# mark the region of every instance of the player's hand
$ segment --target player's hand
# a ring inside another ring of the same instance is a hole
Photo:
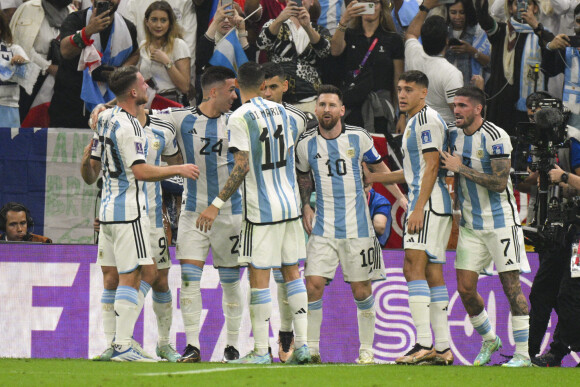
[[[89,121],[89,125],[90,127],[93,131],[97,131],[98,116],[102,111],[106,110],[106,108],[104,104],[98,104],[93,110],[90,115]]]
[[[93,226],[94,232],[99,233],[100,231],[100,221],[98,217],[96,217],[93,222]]]
[[[557,183],[561,181],[561,176],[565,173],[558,165],[554,165],[554,169],[550,170],[548,173],[549,178],[552,183]],[[539,183],[539,178],[538,181]]]
[[[203,211],[199,216],[196,222],[196,227],[202,231],[207,232],[212,228],[213,223],[217,217],[219,210],[213,205],[211,205]]]
[[[307,204],[303,206],[303,212],[302,210],[303,215],[302,219],[303,221],[303,225],[305,230],[308,235],[311,235],[312,229],[312,224],[314,217],[314,211],[310,205],[308,204]]]
[[[406,213],[408,209],[408,200],[405,196],[401,196],[400,198],[396,200],[395,204],[398,203],[400,208],[402,208],[404,211]]]
[[[423,229],[424,223],[424,214],[423,209],[415,209],[410,215],[407,222],[407,234],[414,234],[418,233]]]
[[[550,42],[549,42],[547,47],[551,50],[558,50],[563,49],[570,46],[569,39],[567,35],[565,34],[559,34]]]
[[[451,155],[450,153],[443,151],[440,150],[439,152],[441,156],[441,167],[455,173],[459,172],[459,167],[463,164],[461,156],[455,155]]]
[[[96,6],[93,10],[90,20],[85,29],[86,35],[90,38],[92,34],[98,33],[104,30],[113,22],[114,18],[111,13],[112,9],[106,11],[99,15],[96,15]]]
[[[196,180],[199,176],[199,169],[197,165],[191,164],[185,164],[178,166],[180,169],[179,175],[184,178],[188,178],[194,180]]]

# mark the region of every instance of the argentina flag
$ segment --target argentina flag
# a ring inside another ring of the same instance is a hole
[[[223,66],[229,68],[237,73],[237,68],[248,61],[247,57],[236,34],[230,32],[216,44],[213,56],[211,58],[209,63],[214,66]]]

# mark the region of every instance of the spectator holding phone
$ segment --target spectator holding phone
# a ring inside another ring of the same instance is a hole
[[[490,76],[485,89],[488,96],[488,102],[487,119],[506,130],[509,134],[513,134],[517,122],[527,122],[527,111],[525,102],[528,95],[535,91],[545,90],[543,73],[539,71],[541,60],[541,50],[538,37],[534,33],[533,29],[525,20],[523,14],[537,15],[540,10],[535,0],[529,0],[526,12],[518,11],[518,2],[514,0],[505,0],[510,17],[507,23],[497,22],[489,15],[488,6],[488,0],[476,0],[476,12],[479,24],[486,32],[492,46]]]
[[[345,85],[353,83],[356,91],[346,92],[344,102],[346,107],[349,111],[344,120],[351,125],[363,126],[369,131],[371,118],[363,114],[363,106],[371,92],[376,92],[394,106],[398,106],[396,89],[397,80],[404,70],[404,52],[403,39],[396,31],[391,14],[391,3],[386,0],[376,0],[369,2],[360,2],[353,0],[347,7],[341,18],[337,30],[331,40],[331,54],[338,59],[340,64],[336,69],[341,73],[339,78],[346,79]],[[373,114],[372,124],[377,132],[383,132],[388,124],[384,116]],[[397,116],[391,119],[402,130],[405,125],[405,118]],[[372,3],[372,12],[366,11]],[[361,69],[365,56],[367,59]]]
[[[197,79],[196,85],[197,95],[197,100],[201,102],[202,94],[200,80],[203,73],[211,65],[209,62],[214,52],[215,46],[231,29],[235,29],[233,33],[237,34],[240,43],[248,59],[252,61],[255,56],[255,51],[248,42],[248,35],[244,19],[241,15],[241,9],[237,3],[222,1],[218,6],[212,22],[204,35],[199,39],[196,51],[196,63],[195,63]],[[240,106],[240,102],[236,98],[232,110]]]
[[[56,76],[54,92],[49,109],[51,127],[89,128],[88,121],[93,105],[113,99],[113,95],[109,91],[106,83],[109,76],[115,68],[130,65],[136,65],[139,59],[139,53],[136,29],[132,23],[116,12],[120,0],[93,0],[93,6],[82,11],[71,13],[63,22],[60,30],[61,42],[60,49],[63,59]],[[82,55],[87,53],[93,48],[101,53],[101,65],[90,73],[88,68],[83,71],[77,70]]]
[[[159,95],[179,103],[185,103],[183,96],[188,94],[190,82],[190,53],[186,42],[181,37],[181,27],[177,24],[175,14],[168,2],[162,0],[151,3],[146,10],[144,19],[145,31],[145,40],[140,43],[140,58],[138,66],[141,73],[151,88]]]
[[[576,35],[570,36],[563,34],[555,35],[549,31],[544,29],[538,29],[538,24],[536,20],[531,20],[530,24],[536,26],[535,30],[547,44],[542,44],[542,68],[548,77],[553,77],[559,74],[564,74],[563,90],[563,103],[570,111],[570,116],[567,124],[580,129],[580,96],[577,91],[580,77],[580,3],[574,8],[575,23],[574,30]]]
[[[445,58],[462,72],[464,79],[464,85],[470,84],[472,76],[476,75],[489,76],[489,69],[486,68],[490,61],[491,46],[485,33],[478,24],[472,0],[457,0],[453,3],[447,4],[447,15],[449,47],[445,54]]]
[[[292,104],[303,111],[314,112],[318,88],[321,84],[319,68],[320,61],[330,55],[330,34],[328,30],[311,21],[309,10],[313,4],[313,0],[302,0],[302,5],[290,0],[276,19],[272,19],[265,23],[258,37],[257,47],[268,52],[268,60],[279,64],[283,67],[289,82],[289,89],[284,95],[284,101]]]

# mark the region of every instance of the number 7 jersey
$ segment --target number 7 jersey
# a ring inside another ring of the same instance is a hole
[[[230,117],[228,124],[230,150],[247,151],[249,155],[249,171],[243,184],[244,210],[244,219],[248,222],[256,224],[272,224],[296,219],[301,215],[298,198],[294,156],[294,141],[291,121],[288,113],[282,105],[257,97],[238,108]]]

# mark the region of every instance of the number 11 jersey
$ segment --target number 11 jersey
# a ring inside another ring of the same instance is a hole
[[[294,143],[292,125],[288,112],[282,105],[266,100],[260,97],[256,97],[243,105],[232,114],[228,122],[229,140],[230,151],[247,151],[249,155],[249,171],[242,186],[244,202],[244,220],[254,224],[272,224],[297,219],[300,215],[299,202],[296,192],[297,187],[294,156]]]

